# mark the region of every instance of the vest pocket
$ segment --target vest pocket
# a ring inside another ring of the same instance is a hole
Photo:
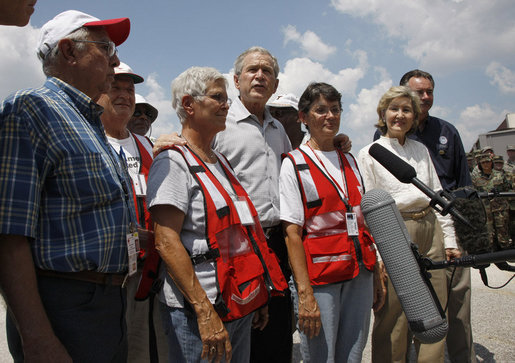
[[[340,234],[338,235],[331,235],[322,237],[308,238],[304,239],[304,246],[309,276],[313,285],[320,285],[344,281],[355,277],[357,268],[355,253],[353,249],[353,244],[347,240],[347,234]]]
[[[253,254],[233,258],[230,265],[224,265],[227,270],[226,282],[222,292],[223,298],[230,312],[221,320],[230,321],[243,317],[256,310],[267,303],[269,295],[264,280],[264,270],[258,257]],[[218,266],[219,272],[221,266]]]

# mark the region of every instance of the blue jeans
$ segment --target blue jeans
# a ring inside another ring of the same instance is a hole
[[[320,309],[322,325],[319,335],[310,339],[304,334],[300,332],[301,344],[301,352],[304,362],[361,362],[363,350],[367,342],[373,298],[373,273],[360,266],[360,273],[356,278],[343,282],[318,286],[313,286],[314,294]],[[290,280],[296,319],[298,316],[298,296],[294,283]]]
[[[169,351],[168,358],[168,362],[179,363],[206,362],[206,360],[201,360],[202,344],[195,314],[189,310],[182,308],[172,308],[160,302],[164,330],[167,337]],[[232,363],[248,362],[250,355],[250,336],[253,313],[234,321],[223,323],[228,332],[232,348]],[[224,358],[221,362],[225,362]]]

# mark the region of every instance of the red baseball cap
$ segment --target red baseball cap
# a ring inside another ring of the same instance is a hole
[[[103,27],[106,31],[113,42],[117,46],[123,43],[127,38],[130,32],[130,22],[129,18],[122,18],[103,20],[97,18],[79,11],[73,10],[69,10],[59,14],[42,26],[40,37],[37,48],[37,53],[40,59],[44,59],[49,52],[53,49],[60,40],[81,27]]]

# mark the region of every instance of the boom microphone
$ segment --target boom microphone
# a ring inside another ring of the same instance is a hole
[[[437,298],[433,296],[428,285],[424,281],[419,267],[411,248],[411,240],[399,211],[393,199],[386,191],[375,189],[365,193],[360,204],[365,218],[385,265],[390,279],[397,294],[408,321],[410,329],[417,338],[424,343],[434,343],[440,341],[446,336],[448,326],[445,315]]]
[[[470,254],[480,254],[492,252],[489,233],[487,227],[487,218],[485,209],[478,195],[477,191],[469,187],[456,189],[452,192],[454,199],[454,207],[476,228],[472,229],[460,223],[456,223],[456,219],[453,217],[456,236],[461,247]]]
[[[448,193],[443,191],[436,193],[419,179],[418,180],[416,171],[413,167],[381,145],[377,143],[373,143],[369,149],[369,154],[391,173],[401,182],[407,184],[411,183],[414,185],[431,199],[430,206],[437,210],[440,214],[445,216],[448,212],[461,222],[471,228],[474,228],[467,219],[464,218],[453,206],[452,196]],[[441,209],[436,208],[437,204]]]

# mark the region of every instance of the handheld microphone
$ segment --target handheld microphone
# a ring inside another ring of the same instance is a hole
[[[411,248],[411,240],[401,215],[393,199],[386,191],[375,189],[365,193],[360,204],[365,218],[385,265],[390,279],[397,294],[408,321],[410,329],[419,340],[424,343],[434,343],[443,339],[447,335],[448,326],[445,315],[437,298],[430,291],[430,285],[424,282],[420,269]]]
[[[369,149],[369,154],[391,173],[400,181],[406,184],[410,183],[414,185],[431,199],[430,206],[438,211],[441,215],[445,215],[449,213],[462,223],[471,228],[474,228],[467,219],[464,218],[453,206],[452,196],[448,193],[444,191],[436,193],[424,183],[418,179],[416,171],[413,167],[381,145],[377,143],[373,143]],[[436,207],[437,204],[440,208],[440,209]]]

